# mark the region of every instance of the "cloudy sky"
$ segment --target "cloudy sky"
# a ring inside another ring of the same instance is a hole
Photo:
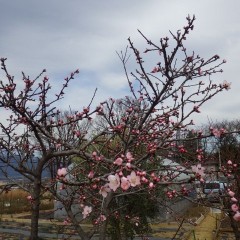
[[[225,80],[232,82],[232,89],[218,96],[201,109],[201,115],[197,115],[195,121],[198,124],[217,119],[235,119],[240,117],[239,107],[240,103],[239,87],[240,51],[240,2],[236,0],[151,0],[147,1],[139,0],[87,0],[43,0],[39,1],[29,0],[0,0],[0,57],[7,57],[10,73],[15,76],[16,80],[21,79],[21,70],[33,78],[43,69],[47,69],[47,73],[56,89],[60,86],[65,76],[72,71],[79,68],[81,73],[72,83],[67,92],[67,96],[60,106],[66,109],[69,105],[73,108],[77,109],[87,105],[96,87],[98,89],[95,103],[111,97],[117,98],[128,94],[128,89],[121,63],[115,51],[125,50],[129,36],[140,49],[145,49],[145,43],[136,30],[139,29],[151,39],[156,40],[169,34],[168,30],[175,32],[186,24],[185,16],[196,14],[195,30],[188,39],[189,50],[194,50],[203,57],[208,57],[217,54],[228,62],[224,66],[224,73],[215,77],[219,83]],[[130,67],[129,71],[135,70]]]

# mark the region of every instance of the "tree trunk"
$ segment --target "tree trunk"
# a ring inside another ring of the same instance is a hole
[[[65,211],[66,209],[67,214],[71,221],[74,227],[78,234],[81,238],[83,240],[88,240],[91,238],[89,237],[88,236],[86,232],[84,232],[84,231],[81,226],[80,226],[73,213],[71,209],[71,205],[69,206],[65,206]]]
[[[122,240],[121,231],[120,223],[118,221],[115,226],[116,230],[116,239]]]
[[[31,240],[37,240],[38,238],[38,227],[39,221],[40,203],[41,185],[41,177],[39,178],[35,178],[33,185],[33,192],[31,198],[32,196],[32,202],[31,213],[32,211],[31,222],[30,239]]]
[[[231,224],[231,226],[233,230],[235,237],[236,240],[240,240],[240,232],[238,228],[238,223],[234,220],[232,216],[229,216]]]
[[[107,220],[103,222],[100,228],[99,236],[99,240],[105,240],[106,238],[107,223]],[[121,240],[120,238],[119,240]]]
[[[108,207],[113,197],[113,192],[110,192],[105,199],[103,203],[102,212],[106,216],[108,216]],[[106,238],[106,234],[108,222],[108,220],[107,220],[103,222],[100,228],[100,233],[99,240],[105,240]]]

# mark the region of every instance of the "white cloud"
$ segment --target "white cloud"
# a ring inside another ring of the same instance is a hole
[[[8,65],[11,71],[18,79],[22,78],[20,72],[23,70],[32,77],[36,76],[43,68],[47,68],[56,89],[61,80],[69,72],[79,68],[81,71],[78,82],[74,82],[68,93],[71,93],[61,106],[87,104],[95,88],[99,88],[95,103],[113,95],[118,97],[125,96],[127,84],[121,64],[115,52],[124,49],[127,44],[127,39],[130,35],[135,45],[145,50],[145,42],[136,31],[139,29],[152,40],[159,42],[159,38],[169,34],[169,29],[175,32],[186,24],[185,16],[195,14],[197,18],[194,31],[189,37],[187,44],[190,50],[196,50],[202,57],[207,57],[217,53],[229,62],[224,66],[225,72],[216,78],[219,82],[226,80],[232,82],[232,90],[224,94],[224,102],[220,96],[217,101],[212,100],[210,104],[206,104],[202,111],[203,121],[205,116],[221,118],[227,116],[231,118],[238,115],[237,107],[240,103],[240,98],[238,94],[238,70],[240,51],[239,39],[240,35],[240,2],[236,1],[214,0],[210,1],[174,0],[170,1],[164,0],[141,1],[137,0],[129,1],[125,0],[119,1],[103,0],[81,1],[76,0],[68,1],[58,0],[34,2],[30,0],[13,0],[2,2],[0,12],[0,30],[1,34],[0,43],[0,57],[9,57]],[[136,66],[129,64],[129,70],[134,71]]]

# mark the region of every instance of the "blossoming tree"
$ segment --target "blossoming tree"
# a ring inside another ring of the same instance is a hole
[[[183,167],[174,168],[161,164],[161,159],[178,154],[184,154],[184,148],[178,143],[177,133],[193,124],[192,115],[200,113],[201,106],[217,94],[224,90],[228,90],[231,85],[227,82],[217,83],[211,78],[214,74],[222,72],[221,66],[226,60],[221,60],[217,54],[205,60],[194,52],[187,50],[184,45],[187,35],[193,30],[195,17],[187,17],[187,25],[175,34],[170,31],[171,41],[168,37],[160,38],[160,42],[156,44],[139,31],[140,34],[149,46],[144,51],[138,50],[130,38],[128,39],[129,47],[135,57],[137,68],[135,72],[128,73],[127,62],[131,60],[128,55],[128,51],[119,53],[129,86],[129,94],[132,100],[128,96],[117,103],[114,99],[100,103],[96,107],[91,104],[81,110],[70,113],[68,117],[64,119],[60,117],[60,111],[56,108],[57,104],[64,96],[64,90],[80,71],[77,70],[64,80],[62,89],[54,97],[50,92],[51,86],[44,70],[34,80],[23,73],[22,82],[17,81],[8,71],[6,65],[6,58],[1,58],[1,65],[6,77],[0,84],[0,107],[7,112],[7,123],[0,123],[1,130],[4,135],[0,140],[1,152],[0,161],[26,177],[33,184],[30,189],[32,212],[31,235],[30,239],[37,239],[40,200],[41,194],[45,191],[50,191],[57,200],[62,202],[68,215],[66,222],[73,225],[82,240],[91,239],[95,233],[99,233],[99,239],[106,239],[109,221],[114,221],[123,216],[126,222],[138,231],[137,227],[141,225],[140,217],[142,209],[129,208],[135,204],[130,200],[148,196],[153,199],[164,195],[170,199],[176,196],[187,195],[187,190],[184,181],[175,181],[182,172],[193,173],[193,178],[203,180],[203,171],[198,168],[203,160],[201,156],[196,158],[196,162],[189,163],[188,159],[182,158]],[[60,157],[68,157],[76,160],[75,167],[69,171],[63,167],[58,170],[56,178],[49,182],[42,181],[42,174],[44,169]],[[80,128],[80,123],[84,120],[91,123],[96,116],[103,118],[105,122],[104,128],[96,134],[90,136]],[[92,221],[94,227],[90,232],[86,232],[81,224],[88,219]],[[79,221],[71,207],[74,203],[79,205],[82,214]],[[67,190],[67,197],[63,197],[56,189],[56,182],[61,183],[61,188]],[[116,104],[124,106],[124,113],[116,120]],[[144,55],[148,55],[157,61],[150,66],[144,62]],[[168,188],[173,182],[181,187],[177,190]],[[124,238],[121,234],[121,225],[118,229],[119,239]],[[32,155],[38,160],[33,163]],[[15,164],[12,163],[11,158],[15,158]]]

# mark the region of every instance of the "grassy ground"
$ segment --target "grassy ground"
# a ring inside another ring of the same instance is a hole
[[[192,231],[192,232],[189,237],[188,240],[198,239],[199,240],[213,239],[213,230],[217,229],[216,228],[216,218],[217,216],[218,215],[209,213],[206,216],[200,224],[195,227]]]
[[[203,214],[207,214],[205,213],[209,210],[205,207],[196,205],[189,209],[188,210],[183,217],[179,218],[179,221],[167,222],[163,222],[151,225],[153,232],[153,236],[158,237],[173,239],[188,239],[188,238],[191,234],[195,226],[195,221],[200,218]]]
[[[202,214],[206,214],[208,210],[207,208],[200,206],[195,206],[188,210],[184,217],[183,225],[181,222],[181,218],[179,222],[168,222],[152,224],[152,235],[156,237],[160,237],[171,238],[175,237],[179,239],[191,240],[196,239],[200,240],[211,239],[212,233],[216,226],[216,216],[212,214],[208,214],[201,224],[197,226],[190,224],[190,222],[194,223]],[[29,231],[30,227],[30,222],[31,212],[23,212],[23,209],[17,209],[15,213],[0,214],[0,227],[17,229]],[[45,211],[41,210],[41,215],[39,231],[47,233],[74,233],[74,230],[60,222],[53,220],[48,220],[52,218],[52,210]],[[5,202],[10,201],[12,205],[16,204],[18,197],[22,195],[22,199],[26,198],[23,192],[15,191],[12,193],[5,196],[0,200],[0,202],[3,198]],[[0,240],[27,240],[28,238],[20,234],[14,234],[0,233]],[[48,206],[48,199],[43,199],[43,205],[45,201]],[[86,225],[85,228],[90,228],[92,225]],[[29,204],[28,201],[24,204]],[[17,214],[17,212],[21,212]]]
[[[159,223],[151,225],[152,229],[152,235],[155,237],[160,237],[171,238],[176,235],[179,239],[186,239],[193,227],[193,225],[186,223],[181,228],[178,232],[179,223],[175,222],[170,222],[168,223]],[[46,217],[52,211],[42,211],[40,223],[39,231],[47,233],[60,233],[58,234],[65,233],[74,233],[73,229],[66,226],[61,222],[53,220],[47,220]],[[11,214],[6,214],[2,215],[2,222],[5,228],[13,227],[14,229],[29,230],[30,222],[30,211],[29,213]],[[28,239],[18,234],[12,234],[0,233],[0,240],[2,235],[2,239],[17,240],[21,239],[24,240]],[[198,209],[194,207],[191,213],[191,217],[198,216],[200,215],[199,211],[202,211],[202,209]],[[84,225],[84,228],[91,228],[91,225]],[[1,228],[1,223],[0,226]],[[43,238],[46,239],[48,238]]]

